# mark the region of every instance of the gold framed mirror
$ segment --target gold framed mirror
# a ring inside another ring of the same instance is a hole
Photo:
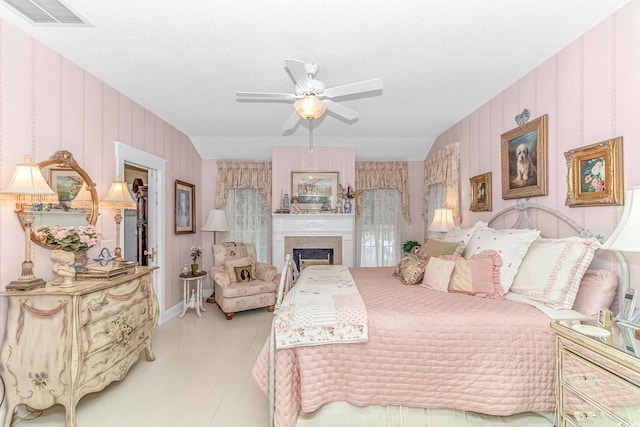
[[[94,182],[84,169],[78,165],[72,154],[68,151],[61,150],[57,152],[49,159],[38,164],[43,176],[51,188],[58,194],[59,200],[57,204],[33,204],[33,211],[35,219],[32,228],[43,224],[51,226],[66,226],[95,225],[98,215],[98,198]],[[43,247],[52,249],[52,246],[38,240],[32,233],[32,241]]]

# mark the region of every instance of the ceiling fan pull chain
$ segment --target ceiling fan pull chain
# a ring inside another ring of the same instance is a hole
[[[312,154],[314,145],[313,144],[313,119],[309,119],[310,133],[310,154],[311,152]]]

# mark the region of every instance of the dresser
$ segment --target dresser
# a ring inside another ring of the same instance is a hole
[[[558,363],[557,390],[557,406],[558,426],[567,427],[600,427],[611,426],[640,427],[640,342],[636,337],[636,329],[622,324],[616,324],[608,331],[598,327],[596,321],[552,321],[552,327],[557,335],[557,357]]]
[[[34,409],[45,409],[55,404],[63,405],[66,412],[66,427],[76,427],[76,405],[84,395],[102,390],[113,381],[122,380],[144,350],[148,361],[155,359],[151,346],[151,338],[159,315],[158,304],[153,288],[152,271],[155,267],[138,267],[136,271],[111,280],[89,281],[75,281],[73,287],[63,288],[49,285],[36,290],[7,292],[2,295],[8,299],[7,331],[0,362],[0,373],[5,382],[7,415],[4,426],[10,427],[16,405],[24,404]]]

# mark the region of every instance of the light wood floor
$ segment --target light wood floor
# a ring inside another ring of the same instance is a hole
[[[77,406],[77,427],[263,427],[268,425],[268,400],[250,378],[250,370],[268,334],[273,314],[264,309],[236,313],[231,321],[227,321],[216,304],[205,304],[207,310],[200,319],[190,308],[182,319],[176,317],[157,327],[153,340],[153,348],[157,359],[150,363],[142,356],[123,381],[113,383],[100,393],[85,396]],[[64,411],[60,405],[44,411],[38,418],[13,424],[22,427],[64,427]]]

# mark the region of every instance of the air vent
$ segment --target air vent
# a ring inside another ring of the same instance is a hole
[[[15,9],[30,21],[36,24],[51,25],[71,25],[86,26],[90,25],[89,23],[74,12],[67,6],[57,0],[1,0]]]

